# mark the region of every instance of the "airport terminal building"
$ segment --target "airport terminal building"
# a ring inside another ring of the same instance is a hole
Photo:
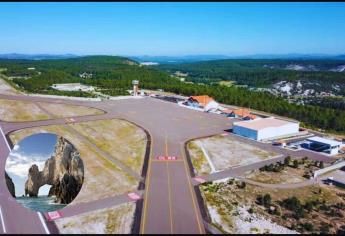
[[[277,119],[273,117],[266,118],[260,118],[253,120],[246,121],[234,122],[233,127],[233,132],[236,134],[252,139],[260,141],[263,140],[267,140],[295,135],[299,133],[299,123],[295,122],[292,122],[284,120]]]

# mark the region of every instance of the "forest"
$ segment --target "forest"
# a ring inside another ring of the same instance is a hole
[[[213,97],[221,103],[246,107],[296,119],[302,122],[305,126],[345,133],[345,111],[337,107],[312,105],[299,105],[290,103],[282,98],[272,95],[266,92],[259,92],[251,91],[245,88],[221,86],[217,84],[205,85],[189,83],[184,83],[177,79],[170,76],[167,72],[155,67],[140,66],[139,64],[126,58],[106,56],[93,56],[80,58],[52,60],[33,61],[25,60],[0,60],[0,68],[7,68],[7,71],[1,72],[9,76],[19,75],[19,74],[27,76],[26,72],[28,67],[35,67],[35,72],[30,72],[29,78],[13,78],[11,82],[17,84],[23,89],[29,92],[54,94],[63,93],[49,87],[54,83],[62,83],[79,82],[85,84],[96,86],[104,92],[111,95],[121,95],[126,94],[126,90],[131,88],[131,82],[135,79],[140,81],[140,87],[147,89],[163,89],[170,92],[187,96],[206,94]],[[85,79],[78,77],[79,73],[92,73],[92,78]],[[261,75],[249,70],[241,69],[245,73],[252,73],[259,81]],[[80,96],[88,96],[88,94],[80,93]]]
[[[334,83],[345,85],[345,73],[333,72],[332,70],[345,65],[345,60],[310,60],[262,59],[227,59],[223,60],[203,61],[199,62],[176,64],[164,64],[155,66],[170,73],[177,71],[187,72],[189,74],[187,80],[192,82],[209,84],[225,80],[236,81],[237,84],[242,85],[246,85],[254,87],[268,87],[277,82],[282,81],[292,81],[301,80],[313,83],[319,83],[323,87],[328,88]],[[298,65],[301,70],[296,70],[286,69],[293,65]]]

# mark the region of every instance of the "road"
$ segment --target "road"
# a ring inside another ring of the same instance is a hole
[[[126,119],[143,127],[151,134],[151,151],[145,183],[144,205],[141,220],[141,233],[205,233],[203,222],[192,185],[189,171],[183,149],[184,142],[193,138],[220,133],[232,126],[227,118],[214,114],[208,114],[182,108],[176,104],[151,98],[96,102],[67,100],[58,100],[49,98],[21,96],[0,95],[0,98],[26,101],[56,103],[87,106],[104,110],[106,113],[102,115],[73,117],[75,123],[96,120],[116,118]],[[41,223],[40,227],[32,224],[22,228],[16,226],[18,221],[25,221],[29,218],[33,218],[33,213],[29,211],[28,215],[23,214],[24,209],[19,206],[16,210],[12,211],[2,208],[5,213],[6,226],[13,227],[7,232],[27,232],[31,229],[41,233],[45,233]],[[59,118],[47,120],[26,122],[0,122],[5,134],[21,129],[51,125],[62,125],[66,123],[66,119]],[[155,156],[164,155],[176,156],[179,160],[173,161],[157,161]],[[1,156],[1,166],[3,171],[8,152],[3,152]],[[1,205],[6,205],[8,201],[4,200]],[[16,222],[8,216],[16,217]],[[8,191],[2,191],[8,195]]]
[[[110,208],[118,205],[130,202],[135,202],[136,200],[130,198],[127,193],[119,195],[118,195],[106,198],[84,203],[74,204],[69,205],[64,208],[60,210],[62,216],[60,218],[75,216],[77,215],[102,209]],[[135,191],[137,192],[132,192],[134,193],[138,196],[142,197],[143,193],[143,191]]]
[[[1,215],[0,213],[1,221],[1,233],[23,233],[34,234],[57,233],[58,231],[54,225],[45,221],[43,216],[26,208],[21,205],[12,197],[7,189],[6,182],[4,181],[0,181],[0,203]],[[6,141],[4,134],[0,129],[1,134],[0,141],[0,177],[5,175],[4,169],[6,158],[10,151],[10,147]]]
[[[144,202],[141,216],[140,233],[165,233],[169,234],[187,233],[204,234],[205,230],[199,206],[193,187],[195,183],[191,177],[184,149],[185,142],[195,138],[218,134],[232,128],[232,120],[220,115],[200,112],[178,106],[177,104],[152,98],[119,100],[98,102],[55,99],[43,97],[36,97],[4,95],[0,95],[0,98],[26,101],[56,103],[86,106],[104,110],[106,114],[98,115],[73,117],[74,123],[115,118],[125,119],[146,129],[151,137],[151,149],[147,172],[144,179],[145,185]],[[7,232],[16,233],[46,233],[45,228],[37,214],[25,209],[17,204],[15,200],[10,198],[4,183],[1,183],[1,199],[0,204]],[[51,125],[65,125],[67,120],[60,117],[48,120],[25,122],[0,122],[3,132],[7,135],[14,131],[27,128]],[[218,172],[204,178],[210,180],[228,177],[232,175],[239,175],[245,171],[255,169],[272,161],[282,160],[285,156],[281,156],[276,160],[269,160],[242,167],[235,168],[222,172]],[[5,160],[9,151],[6,145],[4,137],[0,137],[0,165],[1,173],[4,177]],[[289,155],[302,157],[306,155],[311,155],[316,159],[325,159],[320,154],[308,152],[296,152],[288,151]],[[277,149],[271,145],[263,144],[236,136],[239,140],[270,149]],[[157,160],[157,156],[175,156],[178,160]],[[67,211],[72,215],[78,214],[78,208],[74,207]],[[94,205],[82,208],[95,209],[101,206],[93,202]],[[279,148],[285,155],[286,150]]]

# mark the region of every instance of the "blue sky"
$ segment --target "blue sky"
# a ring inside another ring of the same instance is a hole
[[[229,55],[303,53],[323,53],[332,54],[345,53],[345,33],[344,29],[345,15],[345,3],[196,3],[0,3],[0,21],[1,29],[0,46],[0,53],[49,53],[53,54],[70,53],[78,54],[141,55],[172,55],[220,54]]]
[[[8,174],[12,179],[15,185],[15,192],[16,196],[22,196],[25,192],[25,183],[27,179],[28,170],[34,163],[38,166],[40,171],[43,170],[44,164],[47,159],[50,158],[54,151],[55,145],[58,137],[54,134],[48,133],[41,133],[27,137],[22,140],[16,145],[14,147],[6,161],[5,169]],[[39,195],[47,195],[51,186],[46,185],[41,187],[39,191]]]

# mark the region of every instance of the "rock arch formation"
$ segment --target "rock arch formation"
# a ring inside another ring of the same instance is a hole
[[[40,187],[46,184],[51,185],[49,196],[56,196],[56,202],[62,204],[68,204],[77,196],[82,186],[84,175],[84,166],[79,153],[72,144],[62,137],[58,136],[53,156],[46,161],[43,170],[39,172],[38,166],[34,164],[29,168],[28,175],[28,179],[25,184],[25,195],[29,195],[31,197],[37,197],[38,193]]]

